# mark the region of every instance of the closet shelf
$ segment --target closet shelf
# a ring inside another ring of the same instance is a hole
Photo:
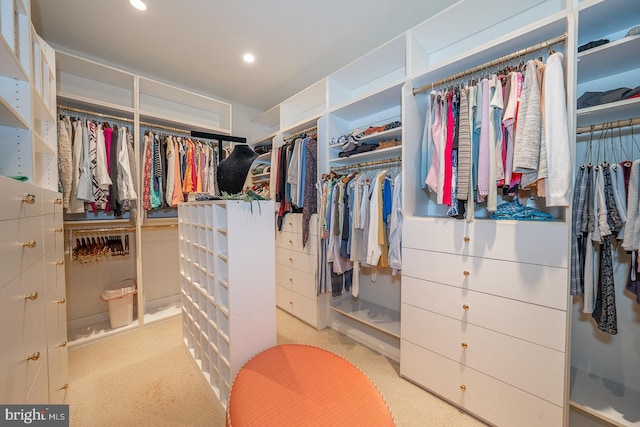
[[[349,157],[339,158],[332,159],[330,162],[332,166],[337,166],[348,165],[365,161],[373,161],[389,159],[400,155],[402,149],[402,145],[398,145],[392,147],[370,151],[365,153],[356,154]]]
[[[28,74],[17,59],[15,59],[15,54],[4,38],[0,36],[0,58],[11,58],[11,60],[6,60],[0,61],[0,76],[8,76],[21,81],[28,82],[29,78]]]
[[[586,108],[577,109],[577,126],[579,127],[608,122],[613,122],[622,121],[637,116],[637,112],[640,107],[640,98],[633,98],[620,101],[608,103]]]
[[[368,141],[379,141],[391,139],[395,138],[400,139],[402,134],[402,128],[400,127],[395,128],[373,134],[365,136],[359,140],[359,144],[365,143]],[[342,151],[342,144],[329,145],[331,149],[339,152]]]
[[[351,318],[373,328],[397,338],[400,338],[400,312],[379,305],[360,298],[353,298],[349,295],[345,295],[336,301],[332,301],[330,305],[330,309],[336,312]]]
[[[623,38],[595,48],[582,52],[578,54],[578,84],[590,81],[635,69],[640,68],[640,55],[636,55],[640,48],[640,35]]]
[[[634,390],[623,385],[576,368],[572,366],[572,383],[570,395],[570,405],[617,426],[626,426],[640,422],[640,390]]]
[[[271,133],[264,136],[258,138],[250,142],[250,145],[253,147],[264,145],[268,145],[268,144],[272,143],[272,139],[280,132],[276,131]]]
[[[0,121],[4,126],[16,128],[27,129],[30,127],[23,117],[21,117],[15,109],[10,105],[0,96]]]
[[[130,115],[133,116],[134,110],[132,107],[125,106],[113,103],[105,102],[101,102],[97,103],[95,99],[71,94],[63,91],[58,91],[56,95],[57,95],[58,104],[85,109],[89,109],[98,113],[108,113],[106,112],[117,113],[126,116]]]

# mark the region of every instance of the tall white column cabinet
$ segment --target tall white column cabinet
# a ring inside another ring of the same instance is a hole
[[[52,49],[36,33],[31,24],[30,2],[26,0],[0,1],[0,142],[0,233],[3,238],[0,247],[1,258],[0,301],[2,320],[0,327],[0,401],[7,404],[53,404],[62,403],[68,385],[65,281],[61,205],[61,196],[57,191],[58,182],[55,107],[55,58]]]
[[[222,404],[226,407],[232,382],[237,372],[248,360],[261,351],[276,345],[275,283],[274,230],[273,201],[255,201],[251,202],[228,200],[224,201],[192,202],[179,205],[180,276],[182,303],[183,337],[194,359]]]

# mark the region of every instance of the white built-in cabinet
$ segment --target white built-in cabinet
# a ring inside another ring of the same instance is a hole
[[[30,2],[26,0],[2,0],[0,4],[0,142],[0,225],[1,245],[0,312],[2,316],[0,331],[0,401],[7,404],[62,404],[68,385],[65,276],[64,267],[61,196],[57,191],[58,182],[55,108],[55,59],[52,49],[35,32],[31,24]],[[23,182],[11,178],[20,177]]]
[[[572,312],[571,347],[571,377],[570,400],[573,410],[571,416],[572,425],[597,426],[607,425],[628,426],[640,426],[640,347],[640,306],[635,300],[636,296],[625,290],[630,263],[630,255],[614,244],[615,280],[618,335],[609,335],[599,330],[590,314],[583,313],[583,297],[574,297]],[[629,29],[640,24],[640,4],[632,0],[579,1],[578,14],[578,46],[600,39],[608,39],[610,43],[578,53],[577,76],[577,98],[589,91],[605,91],[622,87],[634,88],[640,85],[640,35],[625,37]],[[582,128],[609,122],[625,124],[630,119],[640,117],[640,99],[636,98],[577,109],[577,127]],[[608,133],[605,138],[617,152],[615,161],[638,159],[638,136],[640,132],[636,124],[634,143],[628,126]],[[590,138],[594,144],[592,162],[604,161],[602,150],[598,158],[596,147],[603,136],[601,130],[592,134],[588,131],[577,135],[576,154],[576,167],[583,165]]]
[[[72,346],[129,328],[133,328],[180,313],[180,285],[177,210],[173,209],[159,215],[147,213],[142,209],[140,196],[137,217],[131,218],[128,212],[120,220],[108,215],[65,216],[65,230],[67,234],[67,288],[69,303],[68,311],[70,338]],[[231,135],[232,105],[214,98],[180,88],[88,59],[59,49],[56,53],[57,65],[57,96],[59,105],[85,111],[74,113],[78,117],[92,117],[92,113],[98,113],[95,119],[127,125],[134,135],[135,155],[139,180],[142,180],[142,155],[144,131],[149,128],[158,131],[172,128],[189,132],[193,130],[224,135]],[[86,264],[74,263],[69,253],[77,237],[96,229],[115,229],[130,236],[130,255],[123,257],[111,257],[98,263]],[[104,285],[126,279],[135,279],[137,284],[134,320],[132,324],[113,330],[109,326],[108,304],[100,299]],[[141,195],[141,182],[137,182],[137,193]]]
[[[180,276],[182,303],[183,337],[191,354],[222,404],[226,408],[232,382],[239,369],[256,354],[276,344],[275,281],[274,230],[273,201],[256,201],[250,202],[229,200],[225,201],[191,202],[179,205]]]

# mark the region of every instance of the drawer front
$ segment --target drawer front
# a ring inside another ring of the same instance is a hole
[[[317,244],[318,246],[317,236],[309,236],[307,244],[303,246],[302,239],[302,234],[286,232],[278,232],[276,235],[276,247],[288,249],[315,256],[317,253]]]
[[[285,215],[281,230],[276,232],[285,232],[302,233],[302,224],[303,218],[302,214],[289,214]],[[309,224],[309,234],[317,237],[317,229],[318,223],[317,214],[313,214],[310,219]]]
[[[279,285],[276,285],[276,305],[287,312],[292,313],[293,309],[293,298],[291,289],[289,289]]]
[[[563,268],[552,267],[475,257],[412,249],[406,248],[403,252],[403,260],[402,271],[403,275],[458,287],[467,290],[472,290],[563,310],[567,310],[567,270]]]
[[[43,279],[43,263],[37,263],[0,290],[0,311],[6,319],[11,319],[0,324],[0,340],[3,344],[0,348],[0,401],[8,403],[23,403],[30,389],[47,358],[47,352],[44,303],[45,299]],[[26,360],[27,355],[33,356],[37,351],[40,357],[36,360]],[[31,299],[25,298],[28,294],[32,294]]]
[[[307,298],[312,299],[315,301],[317,297],[316,288],[316,276],[315,274],[299,270],[294,267],[292,274],[292,280],[291,282],[293,291]]]
[[[285,288],[291,289],[292,287],[293,276],[294,272],[294,268],[290,265],[283,265],[276,262],[276,284]]]
[[[43,209],[43,203],[42,190],[32,184],[20,182],[0,175],[0,220],[22,218],[42,215]]]
[[[293,310],[292,314],[298,318],[311,325],[316,327],[318,322],[318,304],[315,298],[311,299],[299,294],[298,295],[294,290],[293,295]]]
[[[44,189],[42,190],[43,204],[43,214],[52,214],[56,213],[60,214],[63,212],[62,201],[62,194],[51,190]]]
[[[287,249],[277,248],[276,253],[276,263],[281,265],[290,266],[302,271],[315,274],[317,260],[315,256]]]
[[[469,223],[447,219],[423,218],[407,218],[403,224],[403,247],[436,251],[534,264],[567,268],[568,264],[568,225],[560,223],[548,223],[519,221],[477,221]]]
[[[49,382],[49,404],[62,404],[64,400],[66,391],[65,384],[68,384],[68,350],[66,347],[50,346],[48,358]]]
[[[0,288],[26,269],[42,258],[43,252],[42,217],[32,217],[5,221],[0,221],[0,235],[4,237],[0,241],[0,270],[2,274],[0,278]],[[34,247],[29,247],[24,244],[36,243]]]
[[[564,375],[564,353],[479,327],[444,316],[403,304],[402,311],[401,338],[410,342],[519,388],[557,405],[563,405]]]
[[[496,379],[404,340],[401,340],[400,369],[401,375],[412,380],[462,408],[496,425],[504,426],[535,427],[561,426],[563,422],[563,413],[562,408]],[[464,384],[466,391],[460,389]]]
[[[56,227],[55,214],[47,214],[42,217],[43,223],[43,251],[45,254],[50,251],[55,249],[58,242],[58,236],[62,237],[62,228]]]
[[[566,312],[559,310],[500,297],[456,287],[450,286],[404,276],[402,281],[401,298],[403,303],[434,312],[464,322],[499,332],[560,351],[565,351],[566,341]]]

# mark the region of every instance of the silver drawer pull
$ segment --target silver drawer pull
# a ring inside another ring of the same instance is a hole
[[[25,203],[30,204],[34,204],[36,200],[36,196],[32,194],[28,194],[22,198],[22,202]]]
[[[24,300],[29,300],[33,301],[37,299],[39,295],[38,296],[38,292],[32,292],[28,294],[24,297],[26,299]]]
[[[28,248],[35,248],[37,245],[35,240],[30,240],[26,242],[23,242],[22,246]]]

